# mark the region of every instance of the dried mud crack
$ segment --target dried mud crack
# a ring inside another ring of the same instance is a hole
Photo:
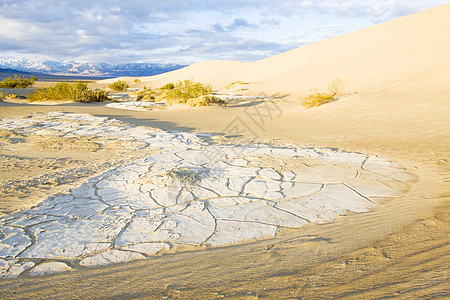
[[[301,148],[296,146],[246,145],[210,145],[194,134],[169,132],[133,126],[111,119],[81,114],[47,113],[20,119],[5,119],[0,122],[0,129],[20,135],[54,136],[56,141],[81,140],[100,145],[117,140],[134,150],[138,147],[143,157],[109,169],[93,175],[98,170],[81,168],[52,173],[29,181],[11,180],[2,186],[3,190],[27,188],[85,178],[79,185],[63,193],[51,194],[33,208],[0,217],[0,276],[4,278],[60,272],[66,270],[135,260],[184,247],[221,246],[272,237],[289,228],[297,228],[309,223],[324,223],[333,221],[340,214],[368,212],[384,199],[403,195],[409,188],[414,176],[398,165],[378,157],[329,149]],[[219,159],[211,160],[211,152]]]

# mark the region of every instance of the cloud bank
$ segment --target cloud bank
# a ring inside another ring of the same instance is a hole
[[[277,1],[259,0],[222,1],[174,0],[156,1],[134,0],[125,1],[111,0],[88,1],[84,0],[48,1],[24,0],[1,0],[0,5],[0,58],[8,59],[21,57],[31,59],[69,59],[92,62],[124,63],[128,62],[187,63],[206,60],[225,59],[252,61],[266,57],[317,41],[370,26],[374,24],[447,3],[443,0],[412,1],[398,0],[352,0],[344,1],[326,0],[320,1],[308,0],[304,1],[284,0]]]

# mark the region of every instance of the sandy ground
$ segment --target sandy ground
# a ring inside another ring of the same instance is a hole
[[[330,224],[308,226],[285,236],[256,243],[161,256],[141,261],[38,278],[29,278],[1,281],[0,286],[1,293],[8,297],[64,297],[68,298],[89,297],[130,297],[217,298],[221,296],[287,298],[291,297],[376,298],[384,296],[427,297],[448,295],[447,283],[448,279],[448,178],[450,169],[448,161],[449,132],[446,117],[449,113],[445,106],[447,87],[436,84],[433,91],[405,86],[398,86],[387,91],[374,94],[354,94],[322,107],[307,110],[292,102],[267,105],[222,107],[145,112],[129,111],[106,108],[101,104],[88,105],[68,104],[49,106],[3,103],[0,109],[1,118],[19,116],[33,112],[63,111],[89,113],[100,116],[110,116],[133,124],[189,132],[227,133],[226,127],[238,117],[254,129],[240,136],[221,137],[232,142],[259,140],[267,142],[335,147],[350,151],[379,155],[401,164],[419,177],[407,197],[389,201],[372,212],[342,217]],[[250,116],[257,108],[261,114],[272,108],[272,117],[266,117],[263,128],[253,125]],[[11,176],[23,177],[23,170],[17,170]],[[435,105],[430,107],[426,99],[432,99]],[[66,152],[66,158],[74,156]]]
[[[189,108],[143,112],[105,108],[103,104],[83,104],[29,105],[19,101],[0,103],[0,118],[21,116],[35,112],[64,111],[113,117],[132,124],[186,132],[215,133],[223,141],[238,143],[256,141],[284,144],[294,142],[300,145],[336,148],[380,156],[400,164],[418,177],[407,195],[385,202],[374,211],[340,217],[331,224],[309,225],[273,239],[234,246],[203,249],[153,257],[144,260],[41,277],[0,280],[0,294],[5,298],[139,298],[210,299],[226,297],[239,299],[342,298],[350,299],[396,297],[405,299],[449,297],[448,279],[449,251],[449,187],[450,106],[448,32],[434,29],[449,9],[450,5],[378,25],[366,32],[362,31],[321,43],[336,50],[335,64],[328,63],[330,75],[322,80],[309,80],[294,87],[291,78],[294,70],[289,70],[275,78],[256,78],[244,63],[243,70],[247,77],[233,79],[250,81],[248,93],[289,93],[293,96],[276,103],[245,104],[222,107]],[[362,45],[372,37],[383,38],[382,32],[404,32],[406,27],[420,33],[412,38],[405,32],[397,42],[394,34],[379,42],[381,46],[369,44],[371,51],[363,51],[367,61],[373,53],[371,64],[358,65],[358,58],[349,68],[348,75],[356,78],[339,100],[317,108],[305,109],[299,104],[298,97],[313,84],[322,85],[339,76],[337,69],[346,70],[341,55],[353,45]],[[35,165],[2,160],[2,181],[8,177],[20,180],[46,173],[51,166],[63,170],[89,160],[82,151],[48,151],[20,149],[0,153],[43,160]],[[209,78],[216,89],[221,89],[230,79],[226,64],[232,64],[238,74],[239,62],[212,62],[147,80],[156,84],[162,80],[175,80],[189,73],[196,78]],[[24,193],[23,198],[1,200],[3,212],[31,206],[38,199]],[[114,149],[100,149],[88,154],[96,156],[96,163],[121,160]],[[320,78],[326,66],[312,63],[300,77]],[[261,63],[259,71],[277,64],[293,57],[286,54]],[[311,54],[319,46],[307,46],[290,53],[296,56]],[[404,52],[409,54],[389,72],[389,68]],[[240,132],[230,130],[230,124],[239,125]],[[423,30],[424,24],[429,24],[430,32]],[[214,68],[218,76],[209,77]],[[436,55],[430,54],[430,47],[436,50]],[[33,170],[25,174],[24,166]]]

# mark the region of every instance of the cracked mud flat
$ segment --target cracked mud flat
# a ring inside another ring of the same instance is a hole
[[[0,129],[15,135],[50,135],[58,139],[76,138],[82,140],[88,137],[100,136],[106,139],[125,141],[140,148],[148,156],[108,170],[87,180],[80,185],[64,193],[50,195],[33,208],[0,217],[0,278],[56,273],[74,269],[129,261],[188,247],[221,246],[272,237],[288,228],[298,228],[305,224],[330,222],[341,214],[368,212],[384,199],[399,196],[409,190],[409,182],[414,177],[398,165],[378,157],[329,149],[301,148],[294,145],[285,146],[255,145],[215,145],[204,142],[197,135],[188,133],[175,133],[128,125],[116,120],[81,114],[47,113],[20,119],[5,119],[0,122]]]

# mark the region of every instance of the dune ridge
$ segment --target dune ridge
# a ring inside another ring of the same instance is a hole
[[[418,72],[429,71],[444,66],[450,67],[450,43],[449,39],[450,17],[450,4],[448,4],[383,23],[357,31],[305,46],[258,61],[247,63],[232,61],[216,61],[200,62],[179,70],[151,77],[140,77],[141,85],[147,84],[158,86],[167,82],[192,78],[212,85],[214,89],[221,90],[228,84],[236,80],[241,80],[249,83],[247,93],[252,94],[260,93],[286,95],[293,99],[305,96],[311,88],[324,89],[335,77],[347,80],[347,92],[371,91],[388,82],[392,82]]]

